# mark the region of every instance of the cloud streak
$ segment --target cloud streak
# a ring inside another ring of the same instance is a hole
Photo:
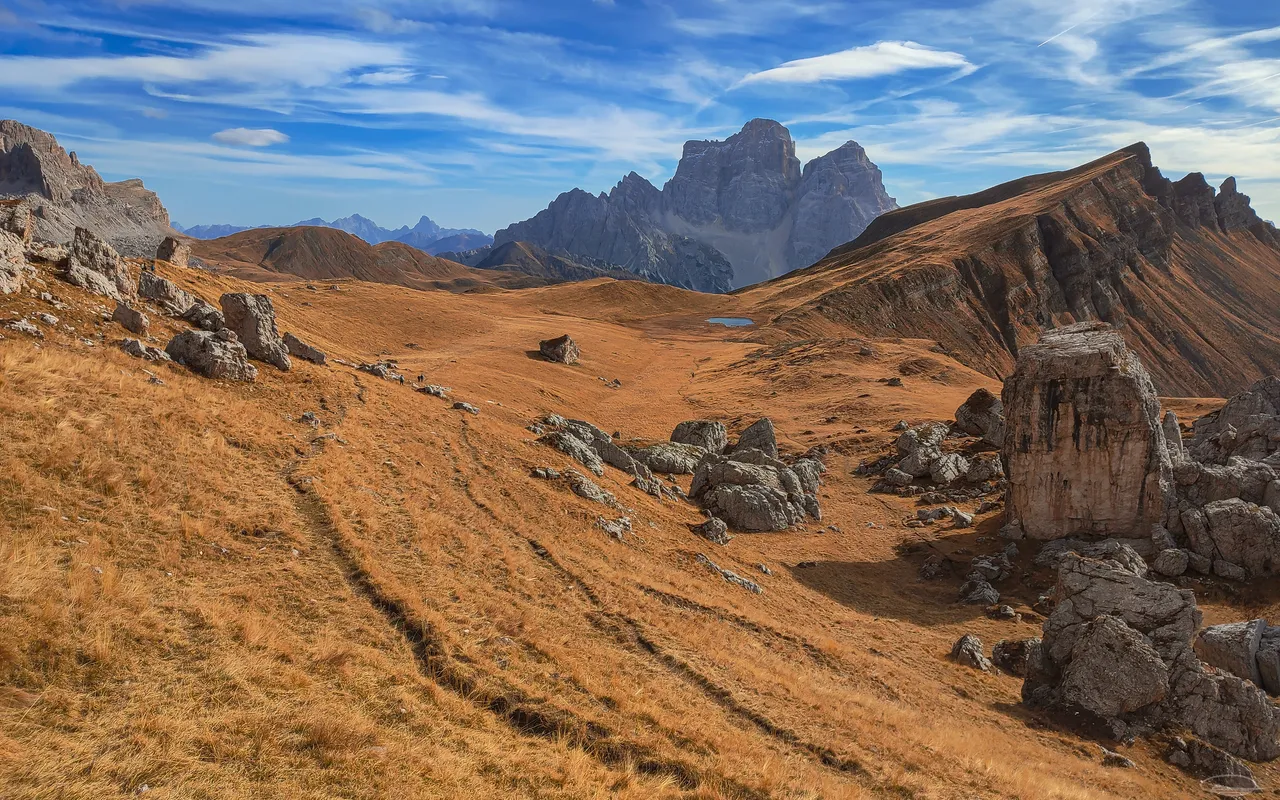
[[[786,62],[776,67],[747,75],[738,82],[738,86],[769,83],[802,84],[875,78],[909,71],[947,68],[971,71],[976,68],[960,53],[935,49],[910,41],[881,41],[871,45],[856,47],[825,55]]]
[[[272,129],[249,129],[241,127],[219,131],[213,134],[211,138],[216,142],[228,145],[259,148],[289,142],[289,137],[282,132]]]

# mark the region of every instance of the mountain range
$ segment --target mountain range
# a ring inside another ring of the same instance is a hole
[[[174,229],[194,239],[215,239],[258,228],[287,227],[322,227],[341,230],[354,235],[373,245],[391,241],[399,241],[434,255],[442,251],[474,249],[491,243],[493,238],[476,229],[443,228],[424,214],[413,227],[403,226],[397,229],[386,229],[358,213],[330,221],[317,217],[297,222],[290,226],[239,226],[222,224],[183,226],[173,222]]]
[[[561,194],[543,212],[495,233],[494,244],[525,241],[554,253],[593,259],[613,264],[653,281],[708,292],[721,292],[766,280],[815,262],[833,248],[854,239],[879,215],[898,206],[885,190],[880,170],[853,140],[801,167],[789,130],[773,120],[755,119],[724,141],[687,141],[674,176],[659,190],[635,171],[627,175],[607,194],[593,195],[578,188]]]

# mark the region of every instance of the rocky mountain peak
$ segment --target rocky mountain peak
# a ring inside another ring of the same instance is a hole
[[[35,234],[40,238],[61,243],[70,241],[77,226],[94,231],[121,253],[130,256],[152,256],[161,240],[171,233],[168,214],[156,195],[136,179],[112,183],[105,182],[91,166],[83,164],[75,153],[66,151],[53,135],[13,120],[2,120],[0,124],[0,198],[26,197],[35,211]]]

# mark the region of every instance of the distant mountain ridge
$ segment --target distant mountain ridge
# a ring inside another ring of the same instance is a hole
[[[424,214],[413,227],[405,226],[395,229],[384,228],[362,215],[353,214],[349,216],[329,221],[317,217],[297,222],[290,226],[240,226],[221,224],[197,225],[186,228],[174,223],[175,229],[188,236],[199,239],[215,239],[250,230],[274,227],[322,227],[340,230],[354,235],[373,245],[391,241],[399,241],[432,254],[445,250],[466,249],[488,245],[493,238],[476,229],[443,228]]]
[[[494,246],[515,240],[531,243],[552,253],[609,262],[652,281],[708,292],[721,292],[766,280],[815,262],[832,249],[853,240],[880,214],[897,208],[896,200],[885,191],[880,170],[853,140],[801,167],[790,132],[775,120],[755,119],[724,141],[687,141],[675,174],[660,190],[632,171],[607,194],[593,195],[577,188],[559,195],[543,212],[495,233]]]

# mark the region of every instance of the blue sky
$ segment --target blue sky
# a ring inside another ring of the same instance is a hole
[[[494,229],[531,215],[571,186],[605,191],[632,168],[660,186],[671,174],[687,138],[724,138],[758,115],[787,123],[805,160],[856,138],[882,168],[889,191],[904,204],[977,189],[1027,173],[1071,167],[1142,138],[1168,176],[1200,169],[1215,183],[1234,173],[1263,216],[1280,221],[1280,2],[1209,0],[984,0],[980,2],[791,0],[331,0],[123,0],[89,3],[54,0],[0,0],[0,113],[51,131],[109,178],[142,177],[181,222],[254,224],[361,213],[391,228],[426,215],[447,226]]]

